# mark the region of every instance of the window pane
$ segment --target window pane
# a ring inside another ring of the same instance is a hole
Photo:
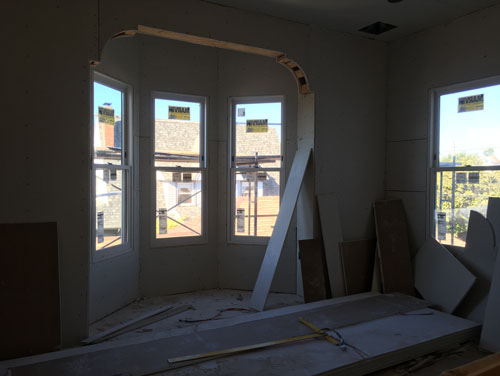
[[[202,173],[199,171],[194,172],[190,171],[178,172],[156,171],[156,238],[167,238],[191,236],[200,236],[202,233]]]
[[[164,99],[155,99],[155,166],[172,167],[200,167],[200,141],[201,107],[200,103],[192,102],[168,100]]]
[[[486,87],[455,93],[440,96],[440,124],[439,147],[439,166],[464,166],[468,165],[475,166],[500,165],[500,85]]]
[[[96,250],[99,250],[122,244],[126,242],[125,235],[125,212],[124,207],[126,198],[124,193],[126,185],[126,171],[122,170],[97,169],[95,173],[96,215]]]
[[[255,172],[236,172],[235,191],[234,232],[236,236],[263,236],[267,237],[271,236],[278,213],[280,202],[280,172],[260,170]]]
[[[236,122],[235,129],[236,159],[235,161],[236,167],[281,167],[281,102],[274,103],[265,103],[237,104],[235,110],[235,116]]]
[[[123,116],[123,93],[120,91],[94,81],[94,108],[93,112],[94,130],[94,164],[122,164]]]
[[[435,232],[436,239],[442,243],[463,246],[465,245],[469,214],[471,209],[486,215],[488,199],[491,196],[496,197],[500,197],[500,171],[468,171],[464,172],[445,171],[441,172],[437,172],[436,181]]]

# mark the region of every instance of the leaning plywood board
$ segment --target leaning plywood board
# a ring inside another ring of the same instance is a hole
[[[479,213],[471,209],[465,247],[462,260],[464,264],[477,278],[476,282],[457,309],[456,315],[481,323],[483,322],[491,282],[497,255],[497,249],[495,242],[494,230],[490,222]]]
[[[421,294],[423,298],[437,305],[440,310],[448,313],[452,313],[468,292],[476,281],[476,277],[463,266],[461,262],[454,257],[451,253],[434,239],[428,239],[419,250],[413,260],[415,284],[417,291]]]
[[[168,371],[168,375],[191,374],[243,375],[264,374],[296,374],[300,369],[306,374],[317,374],[328,372],[337,375],[360,375],[397,362],[401,362],[472,338],[478,333],[478,325],[463,319],[428,309],[422,310],[423,301],[406,296],[378,296],[320,309],[305,311],[283,316],[255,321],[217,329],[203,331],[190,335],[172,337],[137,345],[124,346],[46,362],[12,368],[12,376],[33,376],[49,374],[55,376],[70,374],[75,376],[91,374],[95,376],[115,374],[144,375],[160,371]],[[344,349],[321,339],[314,339],[254,352],[230,356],[177,369],[177,364],[171,364],[165,359],[249,345],[312,333],[311,329],[299,322],[299,316],[319,327],[337,328],[348,344],[355,343],[356,349],[348,346]]]
[[[267,246],[263,261],[260,269],[257,278],[251,298],[250,306],[255,309],[261,311],[264,309],[276,269],[295,208],[305,172],[311,153],[311,147],[298,148],[295,155],[280,206],[278,215],[273,232]]]
[[[494,230],[495,236],[495,243],[500,243],[500,197],[490,197],[488,201],[487,213],[486,217],[491,224]]]
[[[374,268],[374,260],[376,248],[376,244],[375,240],[356,240],[358,241],[340,242],[340,254],[341,258],[346,291],[347,296],[348,295],[356,294],[369,291],[371,290],[372,280]]]
[[[402,200],[381,200],[374,203],[375,220],[381,275],[383,293],[397,292],[414,295],[414,287],[408,238],[406,218]]]
[[[31,223],[29,224],[0,224],[0,299],[1,303],[0,314],[0,360],[53,351],[60,345],[60,315],[57,223]]]
[[[493,352],[500,352],[500,257],[497,257],[492,281],[487,302],[483,325],[480,342],[481,347]]]
[[[325,250],[327,265],[332,296],[337,297],[344,296],[346,293],[339,248],[339,243],[343,241],[337,198],[332,192],[327,194],[322,194],[317,196],[320,215],[321,229]]]
[[[317,301],[331,298],[331,294],[327,274],[327,270],[323,245],[320,239],[305,239],[303,240],[299,240],[299,251],[303,285],[304,299],[305,303]]]

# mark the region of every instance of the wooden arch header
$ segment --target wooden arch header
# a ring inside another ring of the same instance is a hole
[[[128,36],[133,36],[137,33],[154,36],[195,44],[247,53],[274,58],[276,62],[286,67],[293,75],[297,83],[300,94],[306,94],[310,93],[309,86],[305,73],[297,63],[287,57],[285,53],[278,51],[255,47],[203,37],[176,32],[156,28],[140,25],[139,24],[137,30],[130,30],[121,32],[113,36],[113,38]]]

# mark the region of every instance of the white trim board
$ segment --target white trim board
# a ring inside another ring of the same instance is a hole
[[[283,196],[274,229],[268,243],[251,298],[250,306],[255,309],[261,311],[264,309],[278,262],[280,258],[285,239],[291,222],[303,180],[305,172],[312,150],[310,147],[304,147],[297,150],[294,158]]]
[[[337,197],[332,193],[322,194],[317,196],[320,215],[321,229],[324,245],[331,291],[333,298],[346,295],[344,277],[340,255],[339,244],[343,239]]]
[[[468,292],[476,280],[475,276],[443,246],[433,239],[428,239],[419,250],[413,260],[415,287],[423,298],[437,305],[442,310],[448,313],[452,313]]]

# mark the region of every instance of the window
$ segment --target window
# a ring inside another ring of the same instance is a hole
[[[264,242],[271,236],[278,213],[280,202],[280,192],[283,161],[282,139],[283,135],[282,119],[283,115],[283,96],[269,97],[233,98],[231,102],[231,151],[230,155],[231,197],[230,213],[231,233],[230,240],[238,242]]]
[[[161,93],[154,93],[154,182],[155,196],[154,237],[156,244],[174,244],[179,237],[183,243],[204,241],[204,208],[205,150],[205,99],[200,97]]]
[[[470,210],[475,210],[485,215],[489,196],[500,196],[500,78],[497,78],[439,89],[434,91],[434,141],[432,173],[433,195],[431,202],[433,211],[432,233],[440,243],[464,246],[465,242]]]
[[[92,219],[92,247],[96,255],[111,254],[130,249],[130,211],[131,205],[130,188],[131,170],[129,103],[130,87],[127,85],[98,73],[94,73],[93,90],[92,175]]]

